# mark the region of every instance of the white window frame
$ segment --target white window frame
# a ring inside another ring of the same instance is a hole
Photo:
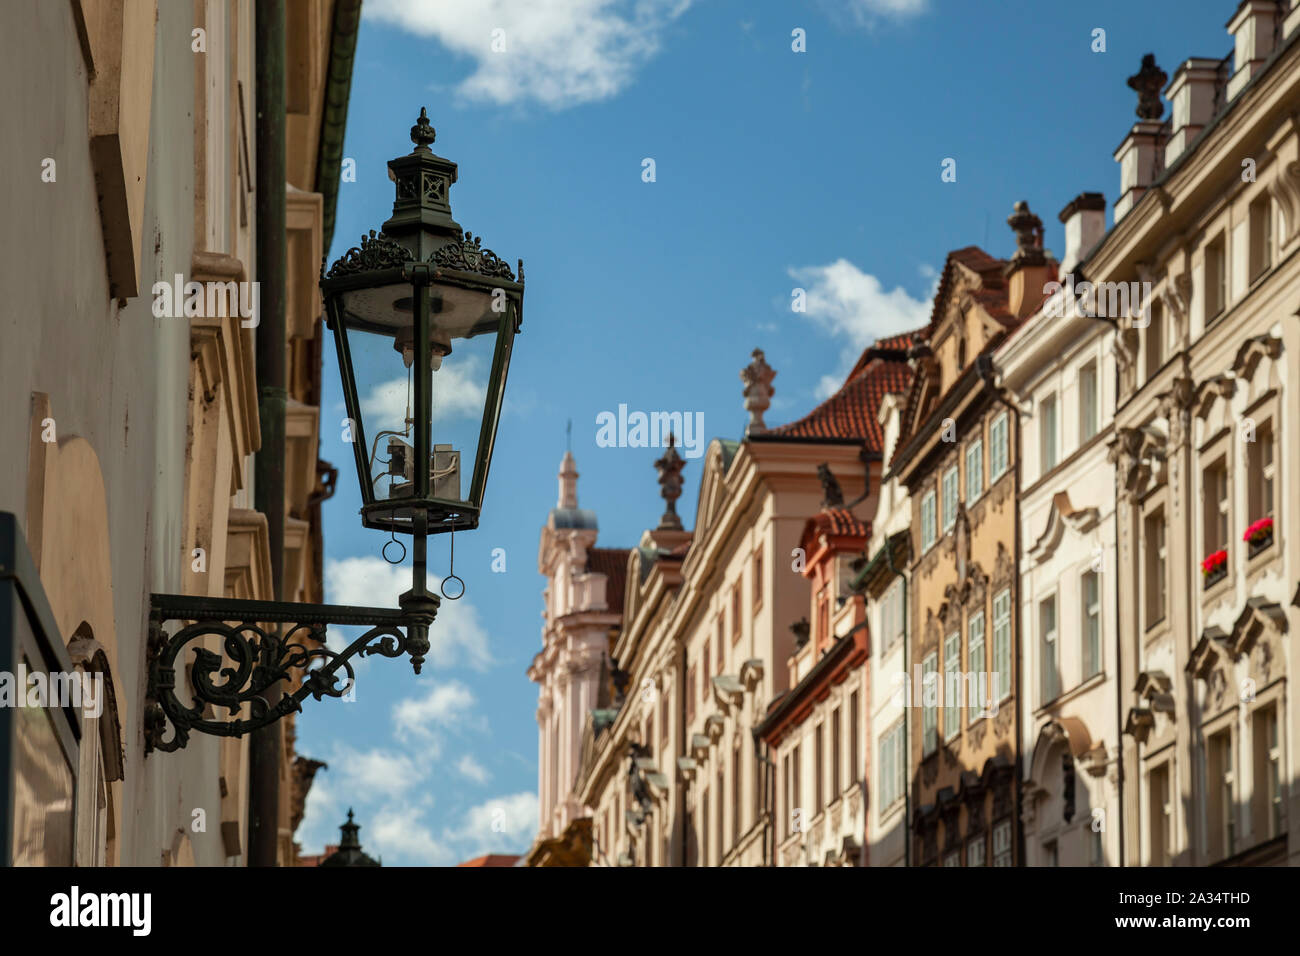
[[[922,548],[923,552],[933,546],[937,538],[936,493],[933,489],[929,489],[923,494],[921,502],[921,528]]]
[[[961,667],[961,633],[959,629],[947,635],[944,642],[943,681],[944,737],[945,743],[952,741],[961,733],[961,702],[962,690]]]
[[[1009,420],[1007,412],[1003,412],[991,421],[989,433],[989,450],[990,466],[989,483],[992,484],[1005,474],[1009,466],[1008,442]]]
[[[958,503],[960,499],[958,466],[954,464],[943,473],[941,486],[943,493],[942,507],[943,511],[943,533],[947,534],[955,525],[958,507]]]
[[[1081,638],[1080,658],[1083,681],[1103,672],[1102,658],[1103,632],[1101,609],[1101,580],[1100,573],[1090,568],[1080,576]],[[1095,589],[1095,594],[1090,598],[1088,588],[1090,579]],[[1092,643],[1092,637],[1095,632],[1095,643]],[[1088,667],[1090,656],[1092,666]]]
[[[971,674],[977,675],[974,686],[977,692],[983,699],[972,701],[968,700],[968,719],[971,723],[984,715],[991,696],[988,691],[986,673],[987,669],[984,612],[982,607],[970,614],[967,624],[967,649],[969,670]]]
[[[1037,616],[1040,660],[1039,677],[1040,706],[1044,706],[1059,697],[1062,691],[1060,669],[1059,641],[1060,621],[1058,596],[1055,592],[1037,602]],[[1054,679],[1050,688],[1048,682],[1048,669],[1050,665]],[[1051,615],[1050,627],[1044,620],[1045,613],[1049,608]]]
[[[1099,382],[1098,367],[1095,360],[1089,360],[1080,368],[1078,378],[1079,414],[1079,445],[1081,446],[1095,436],[1098,430]],[[1090,396],[1090,401],[1085,401],[1085,396]]]
[[[922,705],[923,757],[936,752],[938,741],[937,705],[931,702],[926,682],[932,674],[936,683],[939,679],[938,670],[938,653],[932,650],[922,661]]]
[[[966,500],[969,505],[977,500],[982,494],[984,489],[983,472],[983,438],[975,438],[966,449]]]
[[[1059,440],[1059,415],[1058,400],[1055,392],[1041,398],[1038,403],[1039,427],[1039,450],[1040,476],[1048,474],[1059,464],[1058,450]]]
[[[995,594],[993,604],[993,672],[999,673],[998,690],[998,701],[1007,699],[1011,693],[1011,604],[1010,587]]]

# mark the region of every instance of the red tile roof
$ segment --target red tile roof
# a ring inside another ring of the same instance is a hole
[[[488,854],[458,864],[457,867],[513,867],[519,858],[519,855],[494,854]]]
[[[622,614],[623,609],[627,564],[630,550],[613,548],[592,548],[588,550],[586,570],[606,575],[606,599],[609,611]]]
[[[774,428],[769,434],[782,437],[811,439],[860,439],[872,450],[879,452],[883,450],[883,432],[876,416],[885,394],[904,392],[910,380],[911,370],[905,359],[905,350],[915,339],[918,332],[909,332],[877,341],[865,351],[840,389],[806,416],[794,422]]]
[[[859,519],[846,509],[842,508],[834,508],[821,511],[810,520],[819,529],[834,535],[868,537],[870,533],[870,523]]]

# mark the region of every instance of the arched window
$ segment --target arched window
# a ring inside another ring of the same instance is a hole
[[[114,804],[111,783],[123,778],[120,727],[111,672],[105,652],[95,639],[89,625],[83,622],[68,645],[68,651],[80,683],[82,724],[76,787],[74,862],[78,866],[105,866],[113,861],[117,834]]]

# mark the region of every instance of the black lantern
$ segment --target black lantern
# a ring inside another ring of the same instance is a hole
[[[423,109],[410,134],[415,150],[388,163],[395,190],[393,213],[378,234],[373,231],[332,265],[321,281],[327,322],[334,335],[363,503],[361,513],[365,526],[418,536],[478,526],[515,335],[520,329],[523,293],[523,261],[518,274],[452,219],[448,191],[457,178],[457,165],[430,151],[436,135]]]
[[[305,698],[343,697],[354,684],[353,656],[409,656],[417,675],[430,648],[429,631],[441,603],[426,584],[427,535],[475,528],[479,522],[514,340],[522,322],[523,262],[517,273],[452,220],[447,193],[457,177],[457,165],[432,153],[435,134],[424,109],[410,133],[415,150],[388,163],[396,194],[392,214],[378,234],[372,231],[320,276],[326,321],[334,334],[367,527],[412,535],[413,587],[396,599],[400,609],[329,606],[162,594],[152,595],[145,722],[146,752],[184,748],[192,732],[239,737],[297,711]],[[370,627],[368,631],[338,653],[324,645],[329,624]],[[294,692],[279,695],[279,684],[304,674]],[[232,666],[204,645],[214,635]],[[182,672],[192,703],[176,694]],[[195,656],[181,667],[187,649]]]

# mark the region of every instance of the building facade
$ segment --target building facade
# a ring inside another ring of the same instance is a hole
[[[32,171],[6,179],[11,238],[19,223],[41,224],[10,245],[4,272],[10,292],[0,323],[0,383],[6,409],[0,434],[14,453],[0,463],[0,509],[15,515],[53,619],[54,641],[73,666],[99,675],[106,687],[103,714],[84,718],[75,753],[63,753],[74,812],[61,816],[17,802],[14,862],[92,865],[228,865],[248,862],[251,794],[248,740],[199,737],[174,754],[146,751],[146,661],[151,593],[263,598],[318,602],[322,599],[320,501],[332,491],[332,469],[317,457],[321,359],[317,270],[329,237],[359,4],[343,0],[290,5],[286,82],[286,269],[259,275],[255,186],[259,141],[253,119],[259,73],[254,5],[107,0],[99,3],[20,3],[7,6],[3,73],[10,86],[39,92],[12,100],[13,135],[1,146],[7,169]],[[259,422],[258,289],[262,304],[285,311],[284,523],[272,522],[254,503],[254,456],[268,445]],[[277,757],[267,769],[279,809],[269,836],[280,864],[294,860],[293,834],[317,763],[296,757],[292,720],[277,724]],[[190,281],[205,291],[186,306]]]
[[[1085,270],[1094,283],[1147,283],[1149,306],[1117,318],[1118,402],[1111,448],[1117,487],[1121,709],[1124,716],[1123,862],[1130,865],[1300,863],[1300,842],[1291,825],[1300,807],[1294,782],[1300,717],[1288,687],[1297,663],[1295,596],[1300,554],[1287,529],[1295,496],[1286,490],[1300,463],[1300,450],[1282,438],[1295,428],[1300,344],[1293,316],[1300,289],[1300,150],[1295,105],[1300,94],[1300,8],[1243,1],[1227,25],[1235,47],[1229,58],[1183,60],[1170,80],[1149,56],[1130,83],[1139,92],[1138,119],[1116,153],[1122,180],[1114,227],[1086,259]],[[1162,89],[1173,110],[1163,123]]]

